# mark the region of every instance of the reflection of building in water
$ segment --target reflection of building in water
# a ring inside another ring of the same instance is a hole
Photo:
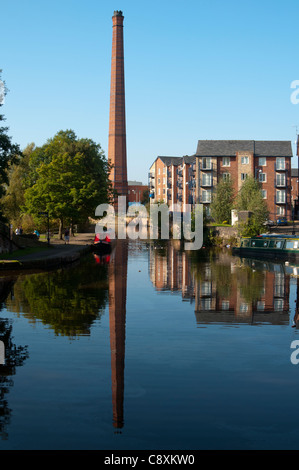
[[[192,262],[189,256],[184,252],[177,251],[170,243],[162,252],[152,246],[150,250],[150,279],[158,291],[167,290],[181,292],[183,300],[195,300],[195,313],[197,322],[201,323],[212,322],[270,322],[274,324],[281,324],[289,321],[289,306],[290,276],[286,273],[284,264],[262,263],[255,261],[244,261],[240,267],[236,265],[236,259],[225,253],[219,254],[215,260],[211,260]]]
[[[113,421],[114,428],[123,428],[123,411],[124,389],[125,344],[126,307],[127,268],[128,248],[126,243],[119,240],[117,243],[112,255],[109,267],[109,311],[110,333],[111,361],[112,385]]]
[[[218,263],[211,266],[210,274],[197,284],[196,294],[195,309],[196,318],[199,323],[216,322],[269,322],[273,324],[283,324],[289,322],[289,306],[290,276],[284,272],[283,265],[268,263],[260,269],[254,269],[256,266],[242,266],[238,267],[227,264],[226,277],[220,276],[217,280],[217,273],[215,273],[221,264],[221,258]],[[222,288],[226,282],[227,292]],[[226,274],[223,269],[222,275]]]
[[[155,245],[151,246],[149,251],[150,255],[150,260],[149,264],[150,276],[151,281],[157,290],[166,290],[182,292],[183,299],[190,299],[194,298],[193,279],[191,275],[189,259],[186,253],[178,251],[172,244],[168,244],[163,250],[158,249]]]

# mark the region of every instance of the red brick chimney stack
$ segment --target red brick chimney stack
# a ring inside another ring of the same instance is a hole
[[[110,106],[109,132],[108,149],[108,159],[113,166],[110,177],[114,188],[117,191],[118,195],[127,196],[128,192],[127,173],[126,138],[125,98],[124,67],[123,27],[123,16],[122,11],[115,11],[112,18],[113,24],[112,52],[111,71]]]

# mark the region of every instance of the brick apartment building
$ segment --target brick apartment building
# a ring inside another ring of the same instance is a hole
[[[171,210],[173,210],[173,204],[180,204],[185,212],[185,204],[195,204],[196,163],[196,156],[172,157],[168,157],[158,156],[150,169],[149,176],[149,188],[152,202],[160,201],[168,204]]]
[[[135,181],[128,181],[128,203],[130,204],[137,203],[141,203],[143,200],[145,191],[148,191],[149,188],[141,182]]]
[[[184,204],[203,203],[209,215],[213,194],[220,180],[224,178],[231,179],[237,195],[247,177],[252,176],[259,180],[263,196],[267,203],[270,214],[270,218],[275,220],[281,216],[285,216],[290,220],[292,216],[292,200],[291,196],[292,180],[291,167],[292,149],[290,141],[222,140],[198,140],[196,154],[192,156],[176,157],[167,157],[159,156],[150,168],[149,179],[149,185],[152,201],[162,201],[167,203],[171,209],[174,203],[181,203],[184,210]]]

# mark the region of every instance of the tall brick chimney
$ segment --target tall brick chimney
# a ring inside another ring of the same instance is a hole
[[[110,177],[114,188],[120,196],[127,196],[128,192],[127,173],[126,135],[125,100],[124,64],[123,29],[123,16],[122,11],[115,11],[112,18],[113,24],[112,52],[111,71],[110,106],[109,130],[108,149],[108,160],[113,166]]]

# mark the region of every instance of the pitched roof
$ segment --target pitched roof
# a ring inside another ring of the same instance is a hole
[[[281,156],[288,157],[292,157],[292,148],[291,141],[265,141],[243,140],[199,140],[197,147],[196,156],[235,156],[237,152],[247,151],[252,153],[256,156],[277,157]]]
[[[178,157],[162,156],[158,156],[157,159],[160,158],[166,166],[174,165],[178,165],[182,163],[183,160],[182,157]]]
[[[184,163],[188,164],[195,163],[196,159],[196,156],[195,155],[189,156],[187,155],[183,157],[183,159]]]

